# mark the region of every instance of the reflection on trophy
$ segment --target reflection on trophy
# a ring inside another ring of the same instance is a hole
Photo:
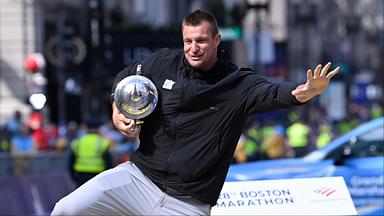
[[[157,104],[158,98],[158,93],[156,87],[152,81],[144,76],[140,75],[141,71],[141,66],[140,63],[137,67],[137,74],[129,76],[125,78],[118,83],[114,92],[114,100],[118,109],[122,113],[128,118],[136,120],[136,124],[142,123],[141,119],[147,116],[152,113],[155,108]]]

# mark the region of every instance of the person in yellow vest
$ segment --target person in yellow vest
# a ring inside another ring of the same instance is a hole
[[[319,127],[319,133],[316,139],[316,146],[318,149],[323,147],[329,143],[332,140],[333,136],[331,127],[328,123],[322,122]]]
[[[288,143],[289,147],[293,150],[294,156],[295,157],[301,157],[308,153],[308,149],[310,136],[310,127],[304,123],[302,119],[299,118],[296,122],[290,125],[287,129],[287,135]]]
[[[69,166],[71,177],[77,187],[81,185],[87,181],[101,172],[107,169],[112,168],[112,157],[109,151],[110,141],[99,134],[98,128],[100,125],[98,120],[94,118],[86,123],[88,128],[85,134],[75,139],[71,142]]]
[[[232,163],[243,163],[247,162],[247,156],[245,150],[245,148],[246,136],[242,133],[237,144],[234,154],[234,161],[233,159]]]
[[[374,119],[382,117],[384,115],[383,102],[374,102],[371,107],[371,118]]]
[[[259,125],[255,124],[249,128],[246,128],[240,137],[234,154],[234,163],[242,163],[250,161],[254,161],[259,159],[259,152],[261,140],[261,133],[259,130]]]

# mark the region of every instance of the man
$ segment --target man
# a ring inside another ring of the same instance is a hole
[[[220,192],[238,140],[248,115],[271,110],[298,105],[304,103],[325,90],[331,78],[339,72],[338,68],[328,73],[331,64],[317,66],[314,71],[308,70],[306,83],[296,87],[296,84],[289,83],[273,84],[250,69],[240,69],[229,60],[226,53],[218,48],[221,40],[215,18],[209,13],[198,10],[183,18],[182,29],[184,51],[177,51],[166,49],[159,50],[139,63],[142,65],[142,74],[154,82],[159,92],[159,102],[154,112],[146,118],[141,126],[136,125],[135,121],[127,118],[117,110],[116,104],[113,102],[113,122],[117,129],[126,136],[133,137],[139,134],[140,146],[130,161],[122,164],[97,176],[57,203],[52,214],[68,214],[87,215],[91,214],[162,215],[209,215],[211,206],[215,205]],[[126,76],[135,74],[137,63],[120,72],[116,77],[114,85]]]

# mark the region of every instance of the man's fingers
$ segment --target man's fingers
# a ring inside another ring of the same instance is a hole
[[[328,71],[331,66],[331,64],[329,61],[322,69],[320,75],[320,76],[325,77],[326,76]]]
[[[124,123],[125,124],[130,124],[131,123],[131,119],[125,117],[122,113],[118,113],[118,120]]]
[[[136,125],[134,125],[129,128],[129,132],[135,132],[136,129],[137,131],[137,129]]]
[[[335,67],[337,68],[333,70],[326,75],[326,78],[331,79],[337,74],[339,73],[340,69],[339,65],[338,67]]]
[[[313,70],[309,69],[307,71],[307,79],[308,81],[312,81],[313,80],[313,76],[314,76],[312,71]]]
[[[134,137],[135,135],[133,133],[129,132],[122,131],[122,134],[127,137]]]
[[[136,136],[136,135],[138,132],[138,128],[136,124],[135,123],[131,124],[125,124],[123,123],[119,125],[119,129],[122,134],[128,137],[132,137]],[[133,119],[132,122],[134,122]]]
[[[125,123],[124,121],[125,126],[124,129],[125,131],[134,132],[136,128],[136,124],[134,120],[130,119],[129,118],[129,122]]]
[[[121,131],[122,134],[127,137],[130,137],[130,134],[124,131]]]
[[[318,64],[315,69],[313,75],[314,78],[318,78],[320,75],[322,65],[320,64]]]
[[[117,124],[115,125],[119,130],[127,132],[132,131],[136,128],[136,125],[134,120],[127,118],[124,116],[119,116],[122,114],[117,114],[119,115],[116,122]]]

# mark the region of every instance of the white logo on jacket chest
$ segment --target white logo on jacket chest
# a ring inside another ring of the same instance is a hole
[[[171,90],[176,82],[172,80],[166,79],[163,84],[162,87],[162,88],[166,89]]]
[[[217,111],[220,109],[218,107],[212,106],[208,109],[212,110]]]

